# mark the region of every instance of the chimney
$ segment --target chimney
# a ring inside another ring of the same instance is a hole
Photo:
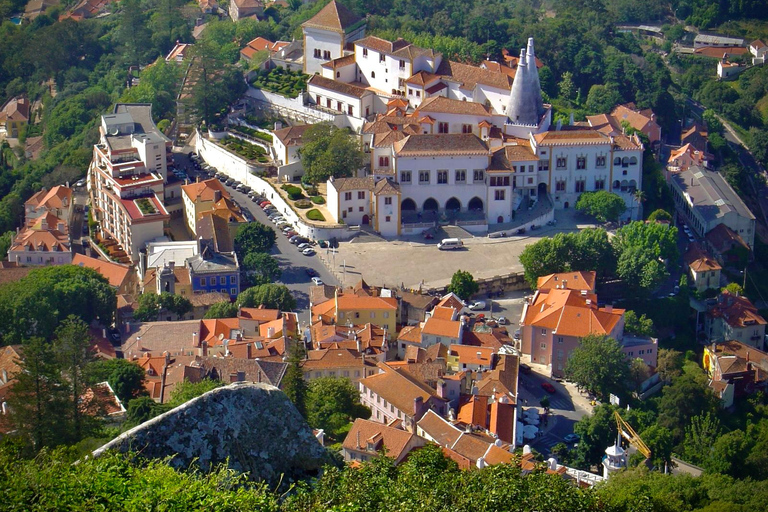
[[[360,339],[355,334],[356,348],[359,353],[362,352],[362,343]]]
[[[356,448],[359,449],[360,449],[360,433],[359,429],[356,433]]]
[[[201,344],[201,352],[204,357],[208,355],[208,345],[207,341],[202,341]]]
[[[137,336],[136,341],[136,346],[138,351],[142,351],[141,336]]]
[[[168,351],[164,351],[163,354],[165,359],[165,363],[166,365],[170,364],[170,356]]]
[[[417,396],[414,400],[414,405],[413,409],[414,420],[418,420],[420,418],[421,414],[420,414],[423,407],[424,406],[423,399],[421,396]]]
[[[611,304],[607,304],[605,307],[605,311],[608,313],[612,313],[613,311],[613,305]]]
[[[192,346],[194,347],[198,347],[199,345],[197,337],[198,336],[198,332],[193,332],[192,335]]]
[[[63,233],[65,230],[65,225],[63,222],[59,222],[57,225],[58,232],[59,231]]]
[[[260,368],[257,372],[257,382],[260,383],[262,382],[262,373]]]
[[[221,198],[222,197],[221,192],[221,190],[215,190],[214,193],[214,202],[218,202]]]
[[[125,328],[126,334],[129,334],[130,332],[130,322],[126,322],[125,324]]]
[[[247,343],[246,346],[246,359],[251,359],[252,357],[252,345],[251,343]]]

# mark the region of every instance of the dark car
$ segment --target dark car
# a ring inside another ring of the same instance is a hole
[[[119,330],[112,328],[113,329],[109,329],[108,334],[110,341],[114,344],[120,344],[121,340],[121,338]]]
[[[569,444],[578,442],[580,440],[580,436],[578,434],[572,433],[570,434],[569,434],[564,437],[564,441]]]
[[[556,390],[554,386],[548,382],[542,382],[541,386],[547,393],[552,394],[556,393]]]
[[[522,363],[519,365],[519,369],[521,373],[526,374],[530,374],[532,370],[530,366],[526,364]]]
[[[313,269],[308,267],[307,269],[306,267],[306,273],[308,277],[315,277],[319,274],[318,273],[317,271]]]

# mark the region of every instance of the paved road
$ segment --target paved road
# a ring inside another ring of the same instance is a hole
[[[276,244],[271,253],[278,261],[283,272],[281,278],[278,282],[287,286],[297,301],[297,313],[299,313],[302,325],[310,322],[308,314],[309,306],[309,297],[308,293],[311,279],[307,274],[307,269],[310,268],[315,270],[324,283],[338,286],[338,282],[330,273],[317,256],[305,256],[298,251],[279,230],[275,229],[277,235]],[[241,208],[249,211],[255,220],[269,226],[274,227],[260,207],[244,194],[228,187],[229,193]],[[194,180],[196,176],[186,153],[174,153],[174,160],[178,168],[187,169],[190,179]],[[207,179],[206,175],[200,179]]]

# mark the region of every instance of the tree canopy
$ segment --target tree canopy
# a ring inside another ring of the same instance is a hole
[[[350,422],[357,418],[369,418],[371,413],[369,409],[361,405],[359,391],[347,378],[339,377],[322,377],[310,381],[306,399],[307,421],[314,428],[321,428],[330,436],[341,442],[348,429]]]
[[[576,204],[576,209],[594,217],[600,222],[617,222],[620,217],[626,210],[626,204],[620,196],[614,193],[602,190],[594,192],[586,192],[581,194]]]
[[[296,307],[296,301],[287,287],[283,285],[271,284],[264,284],[249,288],[242,292],[237,296],[236,305],[239,307],[258,307],[262,305],[268,309],[278,309],[282,311],[293,311]]]
[[[339,178],[354,176],[359,168],[365,164],[365,156],[356,137],[347,130],[338,128],[328,123],[319,123],[306,130],[303,136],[304,146],[298,151],[305,171],[303,180],[314,185],[327,181],[330,177]]]
[[[479,290],[479,286],[475,281],[472,275],[467,271],[458,270],[453,275],[450,283],[448,287],[448,291],[453,293],[463,300],[467,300]]]
[[[574,349],[567,361],[565,368],[565,373],[568,379],[607,400],[609,393],[620,395],[626,388],[626,381],[629,371],[627,359],[618,342],[614,339],[605,335],[589,334],[581,339],[578,347]]]
[[[248,274],[251,285],[258,285],[271,283],[279,279],[282,274],[282,272],[276,259],[267,253],[259,252],[249,252],[242,261],[242,266]]]
[[[72,265],[56,265],[32,270],[27,276],[17,281],[0,286],[0,336],[3,344],[19,343],[31,336],[39,336],[48,340],[62,321],[71,315],[81,319],[88,324],[96,320],[106,324],[111,323],[116,304],[116,293],[106,279],[93,269]]]
[[[254,253],[264,253],[269,251],[274,245],[276,238],[275,230],[271,227],[257,222],[249,222],[240,227],[235,235],[234,242],[235,250],[240,261],[244,262],[247,255]]]
[[[134,318],[139,321],[145,322],[152,321],[156,321],[163,312],[171,313],[179,319],[191,311],[193,307],[189,299],[180,295],[163,292],[158,295],[151,292],[140,295],[137,301],[139,305],[134,312]]]

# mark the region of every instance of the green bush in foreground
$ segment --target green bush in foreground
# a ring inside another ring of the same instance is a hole
[[[320,211],[316,209],[311,210],[307,212],[307,217],[309,220],[320,221],[325,221],[325,217],[323,215]]]
[[[313,196],[309,199],[313,202],[312,203],[320,205],[325,204],[326,201],[325,200],[322,196],[316,195],[318,196]]]

